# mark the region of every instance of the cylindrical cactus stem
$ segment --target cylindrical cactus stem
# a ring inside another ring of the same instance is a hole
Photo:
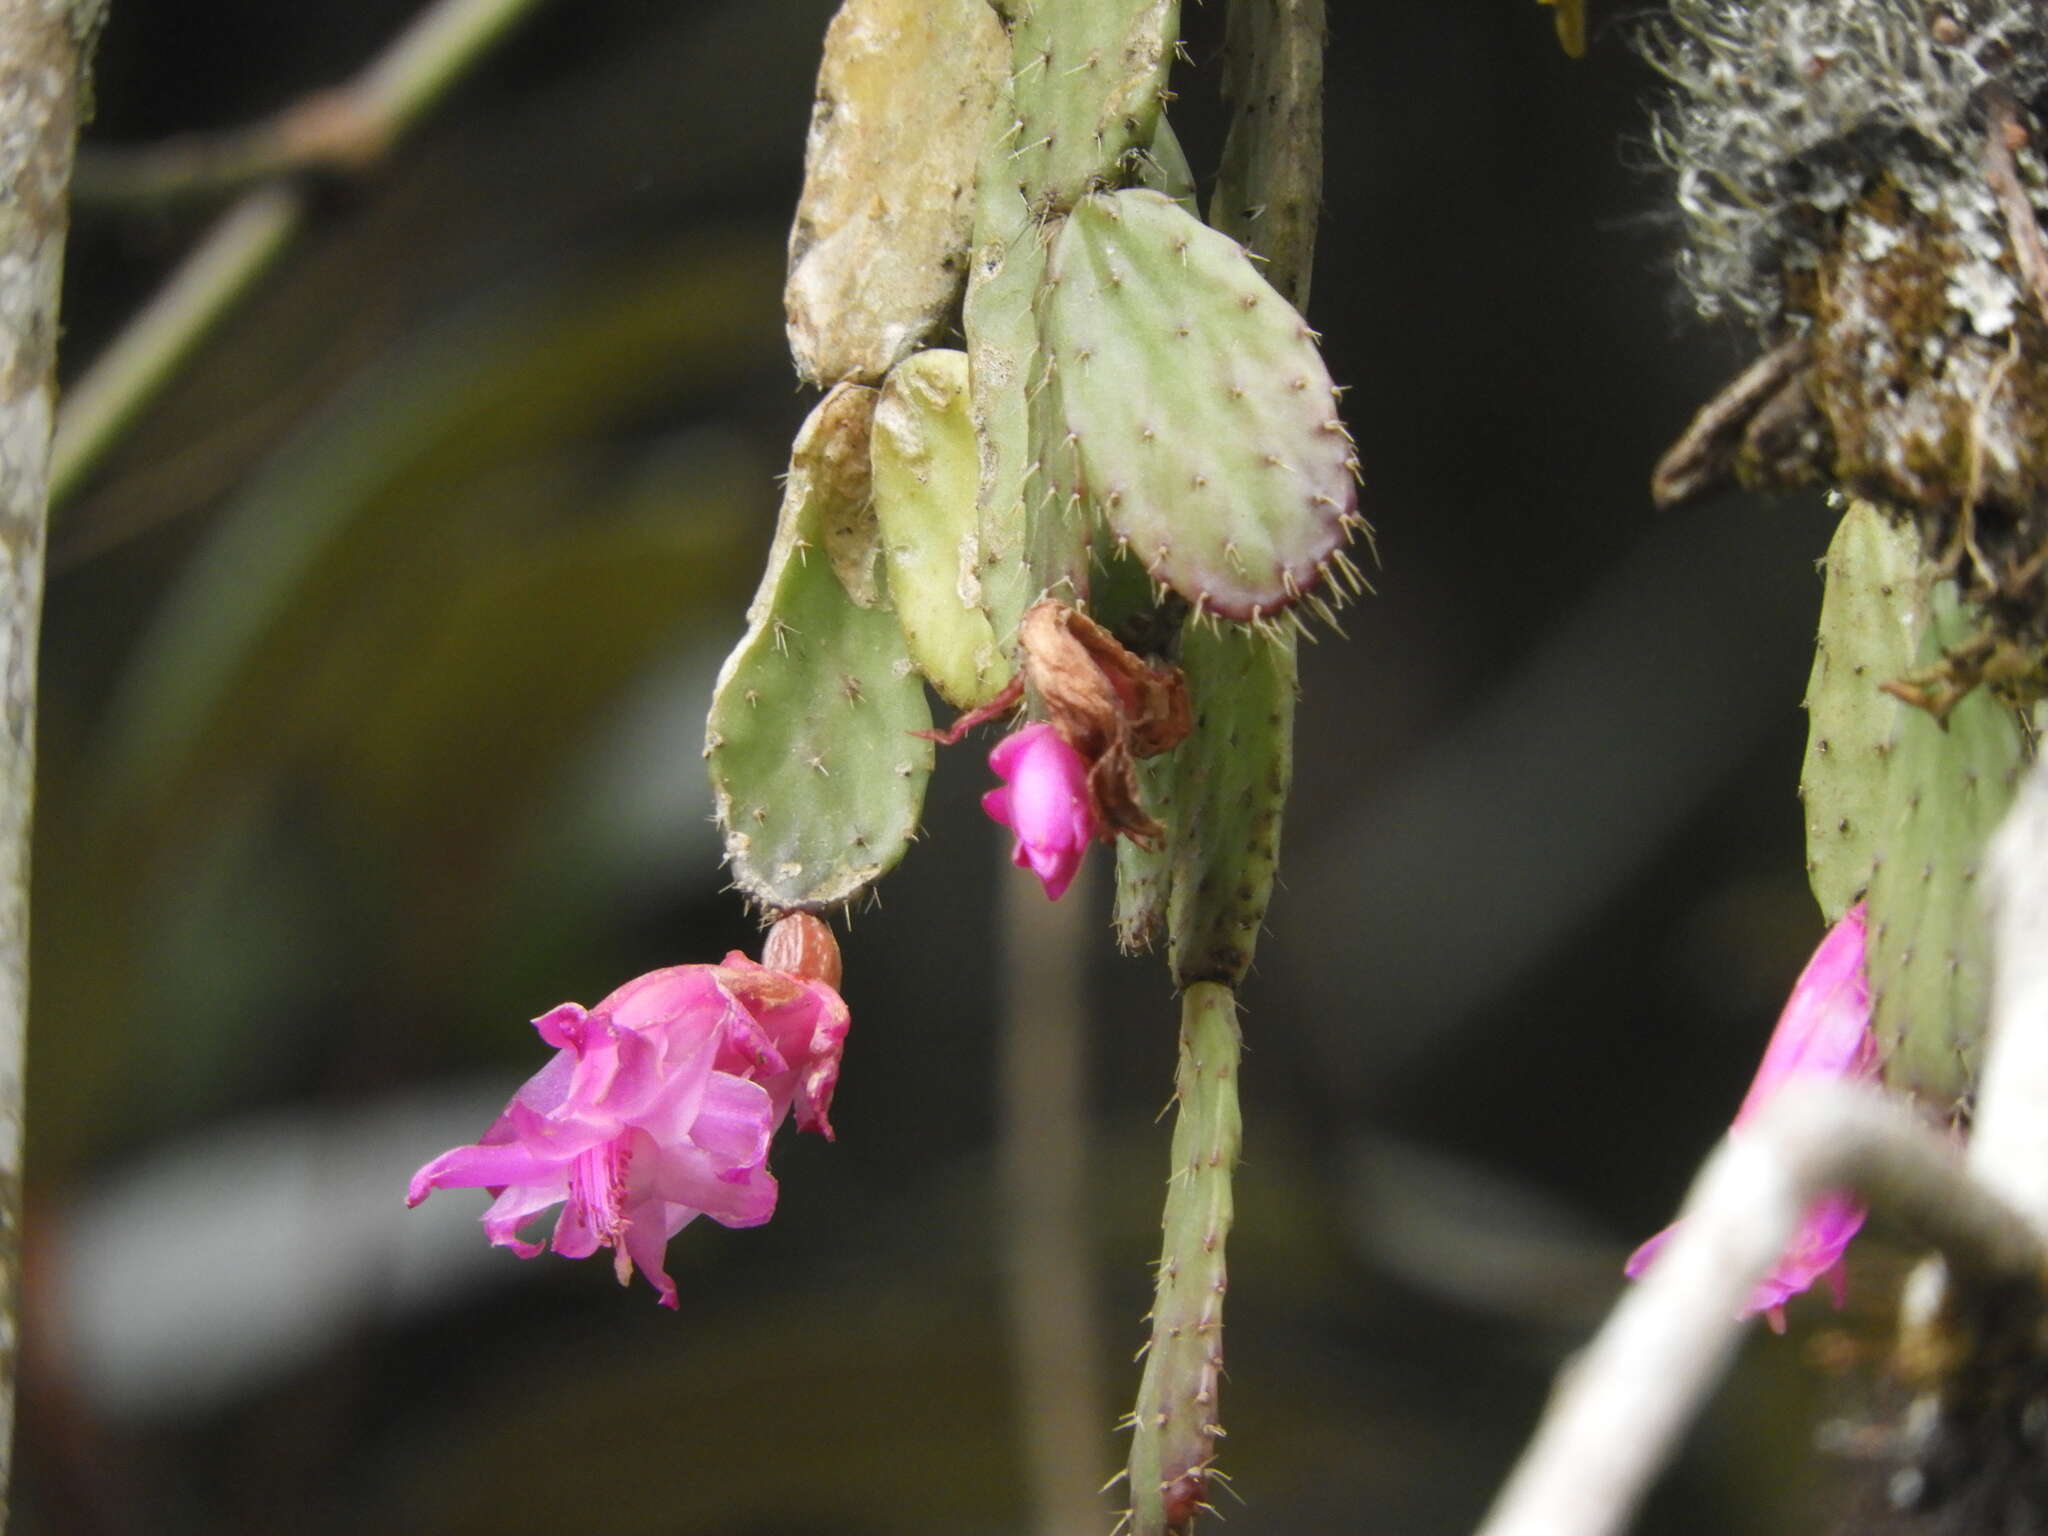
[[[1222,983],[1200,982],[1184,992],[1171,1173],[1163,1221],[1164,1239],[1151,1318],[1152,1332],[1134,1414],[1129,1470],[1131,1536],[1173,1536],[1191,1530],[1197,1512],[1206,1508],[1220,1428],[1219,1393],[1223,1359],[1223,1313],[1227,1284],[1225,1244],[1233,1219],[1232,1179],[1242,1142],[1237,1082],[1240,1042],[1235,993]]]

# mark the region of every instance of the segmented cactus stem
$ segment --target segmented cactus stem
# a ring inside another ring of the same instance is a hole
[[[1228,986],[1206,981],[1189,987],[1183,995],[1172,1168],[1163,1221],[1164,1237],[1143,1376],[1132,1421],[1133,1437],[1128,1469],[1132,1503],[1128,1524],[1132,1536],[1170,1536],[1190,1531],[1197,1513],[1207,1508],[1220,1429],[1218,1400],[1223,1360],[1222,1333],[1227,1277],[1224,1246],[1233,1220],[1232,1178],[1242,1142],[1237,1085],[1240,1043],[1235,995]]]

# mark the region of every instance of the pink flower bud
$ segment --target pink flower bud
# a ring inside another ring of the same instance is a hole
[[[990,766],[1007,784],[984,794],[982,805],[987,814],[1016,833],[1013,862],[1038,874],[1050,899],[1056,900],[1067,890],[1089,844],[1100,836],[1089,788],[1087,764],[1049,723],[1029,724],[1002,740],[990,753]]]
[[[1730,1135],[1738,1135],[1785,1082],[1802,1076],[1865,1081],[1876,1077],[1880,1064],[1871,1025],[1871,1001],[1865,972],[1865,908],[1860,904],[1849,910],[1824,939],[1795,984],[1751,1086],[1736,1113]],[[1825,1194],[1807,1211],[1789,1247],[1753,1293],[1742,1315],[1766,1314],[1774,1330],[1783,1331],[1783,1303],[1825,1278],[1839,1307],[1844,1289],[1843,1253],[1864,1222],[1865,1208],[1845,1195]],[[1630,1257],[1625,1272],[1633,1277],[1646,1270],[1675,1227],[1653,1236]]]

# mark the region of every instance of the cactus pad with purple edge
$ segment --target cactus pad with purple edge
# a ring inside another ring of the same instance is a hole
[[[734,884],[761,908],[818,910],[845,904],[899,861],[916,829],[933,760],[932,744],[911,734],[931,727],[923,682],[908,655],[895,613],[884,605],[863,608],[851,599],[825,555],[825,529],[845,508],[869,495],[870,430],[876,391],[845,383],[829,393],[808,418],[795,441],[778,527],[760,588],[748,612],[748,629],[720,672],[707,725],[705,754]]]
[[[1061,444],[1072,456],[1089,506],[1153,577],[1177,589],[1201,613],[1255,622],[1290,606],[1325,580],[1356,525],[1356,458],[1313,335],[1291,305],[1258,273],[1241,246],[1156,192],[1130,190],[1083,199],[1055,237],[1037,310],[1064,426]]]

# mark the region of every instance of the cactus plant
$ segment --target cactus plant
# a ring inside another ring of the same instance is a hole
[[[828,29],[807,146],[805,184],[791,232],[786,304],[791,350],[802,378],[827,387],[844,379],[874,383],[939,328],[959,300],[973,218],[976,155],[1010,66],[1008,39],[986,0],[846,0]]]
[[[891,596],[911,655],[936,690],[956,707],[971,708],[991,700],[1009,680],[1010,666],[997,648],[977,588],[977,446],[968,408],[969,364],[965,352],[937,349],[915,353],[893,368],[881,391],[874,418],[871,453],[873,501]]]
[[[1171,886],[1166,915],[1169,962],[1178,985],[1213,979],[1237,985],[1249,968],[1273,889],[1283,812],[1291,783],[1296,677],[1294,639],[1227,626],[1191,628],[1184,639],[1183,660],[1196,727],[1187,742],[1170,758],[1175,826],[1170,846]]]
[[[1041,594],[1026,557],[1026,504],[1031,463],[1028,382],[1039,351],[1031,301],[1043,278],[1046,245],[1008,163],[1014,136],[1014,107],[1007,80],[977,168],[973,248],[962,319],[969,365],[970,407],[980,457],[975,504],[978,526],[976,579],[982,606],[998,643],[1010,647],[1024,611]]]
[[[870,450],[876,502],[870,526],[850,474],[830,485],[813,428],[801,443],[770,574],[713,710],[714,770],[740,884],[768,904],[812,905],[855,890],[881,866],[841,869],[857,802],[813,769],[828,741],[875,802],[869,819],[909,834],[922,766],[884,784],[891,748],[878,721],[912,714],[908,694],[868,688],[878,670],[915,689],[910,660],[971,720],[1005,699],[1006,651],[1047,666],[1036,629],[1050,613],[1128,663],[1104,682],[1116,796],[1091,768],[1090,795],[1121,808],[1119,929],[1126,942],[1162,935],[1184,1000],[1174,1165],[1150,1354],[1133,1423],[1131,1524],[1139,1536],[1187,1531],[1215,1473],[1225,1244],[1238,1142],[1236,985],[1248,969],[1270,895],[1291,759],[1296,641],[1277,620],[1302,602],[1327,617],[1330,576],[1358,584],[1342,550],[1357,526],[1355,461],[1315,339],[1288,298],[1306,295],[1319,172],[1321,0],[1265,0],[1233,10],[1228,91],[1238,111],[1211,228],[1199,221],[1187,159],[1160,109],[1179,24],[1175,0],[990,0],[1007,31],[1009,76],[997,82],[974,173],[961,354],[869,345],[856,366],[889,357]],[[1148,747],[1141,806],[1130,790],[1139,747],[1121,736],[1144,683],[1182,699],[1169,654],[1184,667],[1194,734]],[[779,687],[799,718],[819,722],[837,672],[861,677],[859,720],[767,731],[749,711]],[[891,184],[892,169],[838,155],[835,216]],[[1021,690],[1041,715],[1071,704],[1046,675]],[[831,577],[813,576],[801,557],[816,528],[828,533]],[[776,647],[803,614],[828,650]],[[1263,278],[1233,234],[1271,246],[1276,282]],[[1079,611],[1099,584],[1097,616],[1138,654],[1128,655]],[[880,619],[900,620],[902,642],[878,633]]]
[[[1053,397],[1065,429],[1057,444],[1073,461],[1058,467],[1149,572],[1184,595],[1199,612],[1255,621],[1301,600],[1336,564],[1356,522],[1355,457],[1313,336],[1293,308],[1257,272],[1241,247],[1155,192],[1127,190],[1084,198],[1055,237],[1037,309]]]
[[[1156,852],[1125,844],[1119,847],[1116,919],[1119,940],[1127,950],[1148,947],[1163,935],[1177,985],[1209,980],[1237,985],[1249,967],[1272,891],[1282,817],[1289,788],[1296,675],[1293,635],[1269,636],[1237,626],[1195,626],[1184,633],[1181,657],[1195,728],[1173,754],[1141,765],[1141,783],[1148,810],[1169,828],[1164,844]]]
[[[1223,90],[1234,109],[1209,207],[1209,222],[1265,258],[1269,278],[1297,309],[1306,309],[1322,186],[1322,77],[1326,31],[1323,0],[1236,0],[1228,9]]]
[[[1088,191],[1115,178],[1128,154],[1151,143],[1178,37],[1178,0],[1012,0],[1011,46],[1017,134],[1011,154],[1012,173],[1036,213],[1063,213]]]
[[[1236,1001],[1228,986],[1206,982],[1190,986],[1183,998],[1171,1174],[1163,1219],[1164,1239],[1155,1284],[1153,1331],[1132,1421],[1133,1443],[1130,1463],[1131,1525],[1137,1533],[1187,1530],[1206,1501],[1219,1429],[1223,1310],[1227,1288],[1225,1243],[1234,1218],[1232,1178],[1242,1141],[1237,1082],[1240,1048]]]
[[[1806,830],[1807,869],[1814,894],[1828,923],[1836,923],[1868,886],[1881,829],[1903,704],[1880,688],[1912,666],[1925,579],[1916,539],[1867,502],[1852,501],[1842,517],[1823,562],[1825,585],[1814,659],[1804,703],[1809,715],[1809,733],[1800,787]]]
[[[826,525],[869,495],[869,438],[876,391],[850,383],[833,389],[812,413],[796,439],[775,541],[742,638],[720,673],[708,721],[705,751],[734,884],[763,908],[821,910],[847,902],[900,860],[917,825],[933,749],[911,733],[930,728],[929,707],[893,611],[860,607],[849,598],[823,552]]]
[[[1868,967],[1874,1005],[1873,1025],[1884,1058],[1886,1082],[1942,1109],[1961,1110],[1975,1081],[1988,997],[1988,941],[1977,882],[1987,840],[2009,805],[2024,757],[2024,737],[2008,706],[1987,689],[1978,689],[1956,705],[1942,724],[1920,709],[1899,705],[1868,899]],[[1957,599],[1950,583],[1940,582],[1924,597],[1918,644],[1922,662],[1935,660],[1973,634],[1977,618]]]
[[[1832,924],[1867,890],[1868,964],[1877,1034],[1888,1082],[1948,1112],[1965,1101],[1974,1078],[1986,1003],[1987,957],[1975,881],[1986,840],[2007,806],[2024,754],[2024,737],[2009,707],[1986,688],[1969,693],[1940,720],[1883,690],[1915,664],[1934,662],[1973,633],[1976,617],[1922,559],[1915,535],[1866,502],[1851,501],[1824,559],[1827,582],[1807,699],[1810,729],[1800,791],[1806,820],[1808,870],[1816,899]]]

